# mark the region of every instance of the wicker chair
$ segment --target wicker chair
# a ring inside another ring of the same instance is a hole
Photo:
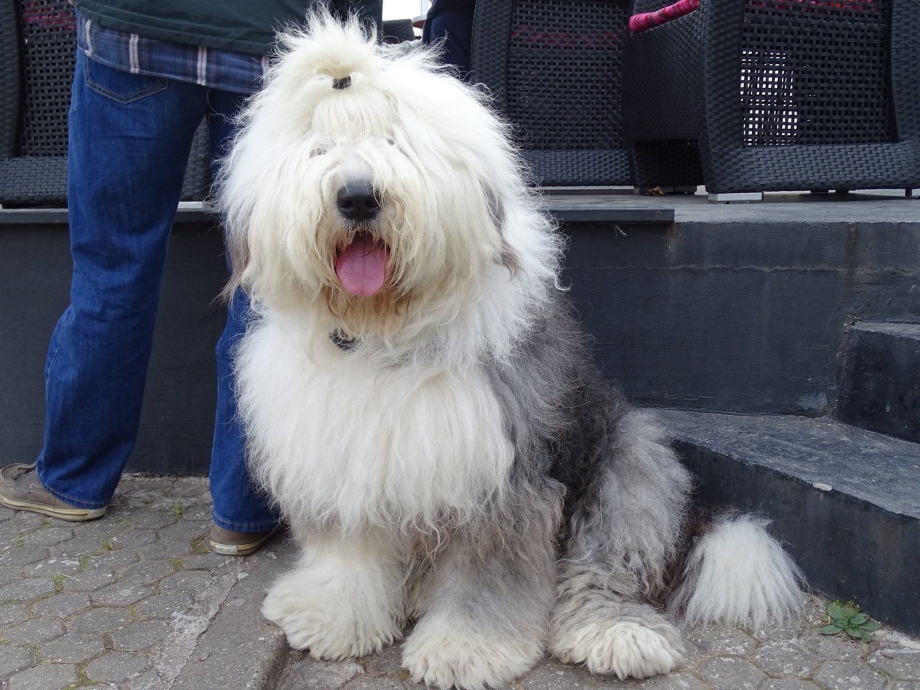
[[[0,139],[0,204],[9,206],[62,205],[66,202],[67,184],[67,121],[75,57],[75,20],[73,7],[64,0],[0,0]],[[208,135],[204,121],[196,133],[181,197],[186,200],[203,199],[208,194],[210,179],[207,159]]]
[[[74,19],[72,7],[65,2],[23,2],[18,4],[12,0],[0,0],[0,92],[3,96],[0,108],[0,204],[44,204],[62,202],[66,195],[67,116],[74,63]]]
[[[628,30],[629,0],[477,0],[472,41],[472,67],[474,79],[490,88],[498,106],[515,126],[520,143],[539,183],[546,186],[582,186],[631,185],[628,149],[621,133],[621,52]]]
[[[668,171],[668,157],[680,151],[685,163],[693,159],[697,145],[707,190],[716,194],[792,190],[876,188],[910,188],[920,186],[920,71],[920,0],[702,0],[697,11],[631,36],[624,53],[624,132],[630,141],[640,184],[693,184],[702,181],[687,168]],[[647,12],[670,3],[665,0],[636,0],[634,12]],[[656,180],[669,174],[673,177],[663,182]]]
[[[398,44],[404,42],[410,42],[416,40],[416,37],[411,19],[398,19],[382,21],[381,42],[387,44]]]

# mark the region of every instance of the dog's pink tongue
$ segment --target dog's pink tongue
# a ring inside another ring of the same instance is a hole
[[[335,266],[336,273],[343,288],[348,292],[357,296],[372,296],[383,288],[386,278],[386,267],[389,257],[389,251],[384,245],[374,242],[371,236],[366,234],[357,235],[352,243],[340,253]]]

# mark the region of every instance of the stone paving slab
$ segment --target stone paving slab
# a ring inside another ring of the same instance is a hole
[[[362,659],[320,663],[299,652],[289,652],[281,631],[260,617],[259,608],[265,588],[296,556],[292,542],[280,537],[249,558],[216,556],[205,547],[210,520],[210,500],[206,478],[125,476],[106,518],[91,523],[69,524],[28,513],[0,509],[0,690],[56,690],[64,688],[116,688],[120,690],[275,690],[328,689],[407,690],[415,685],[400,666],[399,644]],[[686,666],[670,676],[639,681],[593,676],[581,668],[545,660],[512,687],[524,690],[590,690],[595,688],[657,690],[818,690],[847,689],[920,690],[920,643],[883,628],[870,644],[820,635],[824,599],[810,597],[807,618],[795,626],[757,631],[721,626],[683,630],[688,650]]]

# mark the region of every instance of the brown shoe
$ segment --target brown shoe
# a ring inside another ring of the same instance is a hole
[[[254,553],[282,528],[280,524],[271,530],[260,532],[239,532],[226,530],[212,523],[210,534],[210,546],[215,553],[232,556],[245,556]]]
[[[108,506],[98,509],[79,508],[66,503],[51,495],[42,485],[38,477],[35,465],[13,464],[0,469],[0,503],[12,509],[36,512],[66,521],[79,522],[97,519],[105,514]]]

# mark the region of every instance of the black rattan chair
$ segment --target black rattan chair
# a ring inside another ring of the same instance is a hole
[[[381,42],[388,44],[395,44],[414,41],[417,38],[414,31],[411,19],[398,19],[382,21]]]
[[[15,2],[11,0],[0,0],[0,100],[0,199],[1,204],[45,204],[63,202],[66,194],[67,115],[74,64],[74,16],[72,7],[65,2]]]
[[[621,57],[623,43],[628,33],[629,1],[623,0],[477,0],[472,41],[472,67],[474,79],[490,88],[498,106],[515,126],[522,147],[539,183],[545,186],[582,186],[631,185],[627,147],[621,132]]]
[[[667,156],[681,150],[690,158],[698,145],[707,190],[715,194],[788,190],[876,188],[913,188],[920,184],[920,0],[701,0],[699,10],[629,37],[624,56],[624,131],[631,142],[639,184],[694,184],[700,181],[682,169],[677,179],[658,182],[654,177],[668,174]],[[634,12],[652,11],[670,3],[657,0],[636,0]]]
[[[60,205],[66,204],[67,176],[67,121],[75,57],[75,20],[73,7],[64,0],[0,0],[0,204],[9,206]],[[183,200],[196,200],[206,198],[211,181],[207,159],[208,133],[204,121],[196,133],[182,193]]]

